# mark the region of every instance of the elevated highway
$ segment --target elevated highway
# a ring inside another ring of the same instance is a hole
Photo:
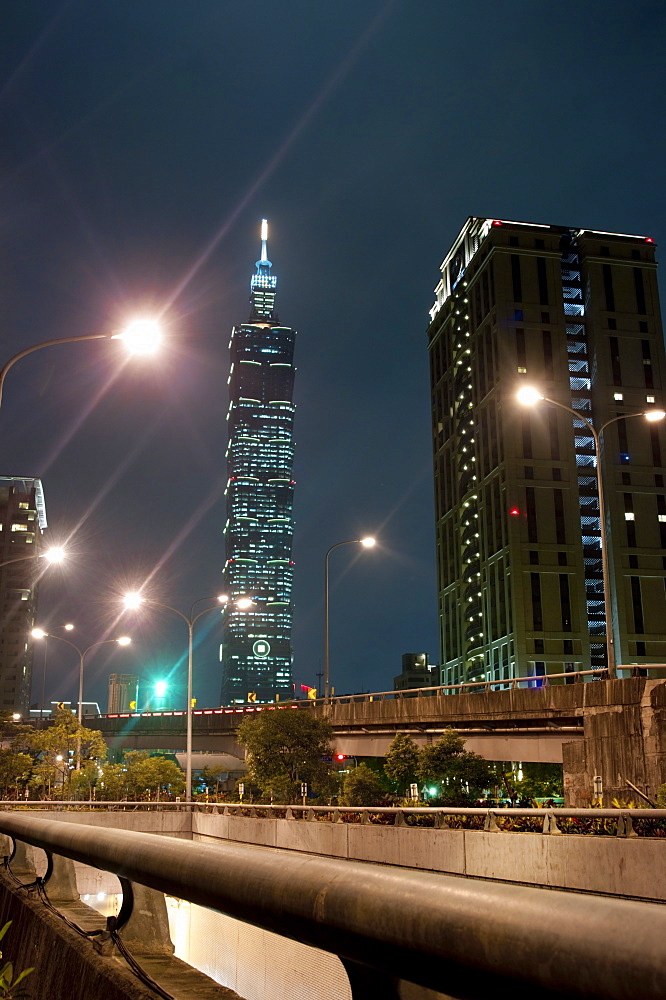
[[[331,720],[338,752],[359,756],[383,756],[396,733],[408,733],[420,744],[435,741],[445,728],[452,727],[467,739],[467,747],[490,760],[548,761],[564,763],[568,805],[588,803],[595,775],[602,775],[606,796],[626,796],[627,779],[651,796],[666,779],[666,681],[633,676],[621,679],[492,690],[476,690],[446,695],[439,689],[359,695],[323,701],[290,703],[279,706],[252,706],[195,710],[193,717],[193,750],[220,753],[243,759],[243,750],[236,742],[236,729],[241,719],[261,711],[308,711]],[[110,748],[180,750],[185,748],[185,712],[170,712],[95,717],[84,720],[88,726],[100,729]]]

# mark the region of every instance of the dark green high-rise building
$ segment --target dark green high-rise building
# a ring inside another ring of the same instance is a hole
[[[443,260],[428,332],[431,373],[442,682],[449,683],[480,679],[511,682],[512,678],[570,672],[605,669],[607,648],[605,598],[608,602],[616,665],[666,663],[666,499],[666,420],[659,419],[664,403],[665,358],[656,275],[655,246],[652,238],[552,225],[470,217]],[[597,461],[603,486],[608,587],[605,593]],[[530,385],[546,399],[533,407],[520,406],[516,393]],[[585,419],[600,433],[600,454]]]

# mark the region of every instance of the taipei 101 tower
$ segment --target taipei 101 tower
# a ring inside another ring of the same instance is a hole
[[[275,305],[277,279],[267,256],[267,221],[262,220],[261,255],[251,280],[251,310],[248,322],[233,328],[230,344],[230,360],[228,429],[224,583],[229,600],[223,612],[223,639],[220,651],[222,666],[221,704],[230,705],[254,701],[267,703],[293,696],[291,631],[292,625],[293,449],[294,330],[279,323]]]

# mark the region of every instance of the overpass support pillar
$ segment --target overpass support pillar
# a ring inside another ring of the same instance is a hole
[[[172,956],[175,949],[170,937],[167,909],[164,894],[137,883],[130,883],[133,900],[132,912],[127,922],[119,932],[124,944],[133,955],[152,956]]]

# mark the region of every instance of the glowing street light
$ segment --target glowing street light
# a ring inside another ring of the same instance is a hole
[[[543,395],[536,388],[525,386],[517,394],[517,400],[525,405],[534,405],[543,401],[564,410],[586,425],[594,441],[596,474],[599,503],[600,537],[600,548],[604,597],[604,612],[606,627],[607,670],[610,678],[616,678],[615,651],[614,647],[611,590],[611,584],[608,561],[607,547],[606,514],[601,463],[601,440],[603,433],[608,426],[622,420],[641,417],[651,422],[656,422],[666,418],[666,412],[660,409],[652,409],[636,413],[625,414],[612,418],[601,425],[598,431],[594,426],[582,413],[565,404]]]
[[[144,355],[154,353],[162,343],[162,334],[159,322],[152,318],[137,318],[130,322],[123,332],[111,335],[111,339],[118,339],[123,341],[130,353]]]
[[[7,361],[0,371],[0,403],[1,405],[5,378],[8,372],[15,363],[24,357],[40,349],[66,343],[95,340],[113,339],[122,340],[131,354],[146,354],[154,352],[162,341],[159,324],[155,319],[144,317],[130,321],[123,331],[112,333],[108,332],[69,337],[50,339],[31,346],[17,353]]]
[[[186,725],[186,801],[191,802],[192,764],[192,717],[193,685],[193,635],[194,625],[199,618],[211,611],[218,610],[219,605],[226,606],[229,602],[229,597],[225,594],[219,595],[215,598],[200,598],[192,604],[189,617],[175,607],[144,597],[139,591],[127,593],[123,600],[126,610],[136,610],[144,604],[162,609],[174,613],[186,622],[188,630],[188,663],[187,686]],[[219,604],[204,609],[194,615],[194,609],[198,603],[215,599]],[[241,599],[235,602],[238,607],[240,602],[250,599]]]
[[[366,548],[371,548],[375,546],[376,542],[375,538],[370,535],[360,539],[346,540],[332,545],[325,554],[324,581],[324,669],[323,673],[325,702],[328,703],[330,698],[330,668],[329,645],[329,557],[331,552],[340,546],[352,544],[359,544]]]
[[[62,562],[65,558],[65,552],[63,548],[59,547],[53,547],[43,552],[17,557],[0,563],[0,568],[17,563],[27,561],[43,559],[50,564],[56,564]]]
[[[115,643],[121,646],[128,646],[132,641],[130,637],[125,636],[94,642],[83,650],[70,640],[37,627],[31,630],[31,636],[35,639],[39,640],[47,638],[52,638],[67,644],[76,651],[79,657],[79,686],[77,718],[80,726],[82,722],[83,687],[84,671],[84,660],[89,651],[104,644]],[[80,769],[80,738],[79,736],[77,754],[77,770]],[[67,627],[67,625],[63,628],[70,630],[75,626]]]

